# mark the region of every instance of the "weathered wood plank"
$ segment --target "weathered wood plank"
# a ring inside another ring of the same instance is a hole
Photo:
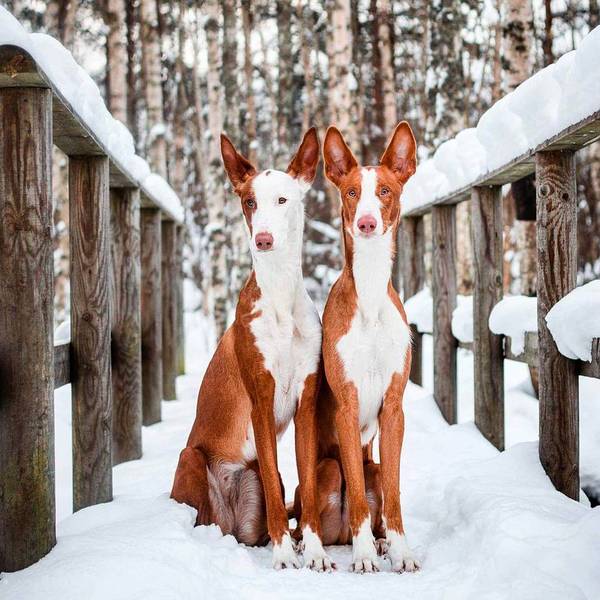
[[[163,400],[176,400],[177,350],[177,325],[178,319],[177,315],[178,303],[177,248],[177,237],[176,224],[172,221],[163,221],[161,234],[162,238],[161,248],[162,256],[161,263],[162,269],[161,273],[162,303],[162,350],[163,372]]]
[[[54,446],[53,403],[54,376],[53,347],[53,250],[52,239],[51,94],[48,89],[0,89],[0,417],[0,571],[12,572],[27,567],[45,555],[55,544]]]
[[[111,431],[112,419],[110,282],[110,233],[108,161],[107,157],[69,157],[69,171],[71,294],[73,425],[73,510],[112,500],[112,482]]]
[[[473,328],[475,423],[485,437],[499,450],[504,450],[504,358],[502,337],[492,333],[489,328],[489,317],[495,304],[501,300],[503,292],[503,281],[502,206],[501,187],[497,186],[473,188],[471,204],[471,235],[473,254],[474,293],[473,298]]]
[[[559,351],[547,326],[545,316],[552,306],[575,287],[577,270],[577,203],[574,154],[570,151],[539,152],[536,157],[538,278],[538,328],[540,435],[539,451],[542,464],[557,489],[572,498],[579,499],[578,392],[577,363],[566,358]]]
[[[424,264],[425,242],[424,221],[422,217],[401,219],[402,237],[401,235],[402,244],[398,251],[403,254],[402,266],[403,270],[403,292],[405,300],[413,296],[425,286],[425,268]],[[412,348],[412,359],[410,375],[410,380],[418,385],[422,385],[422,335],[415,326],[411,324],[411,330],[413,343]]]
[[[434,397],[443,415],[449,424],[456,423],[457,417],[456,351],[457,342],[452,333],[451,324],[453,311],[456,306],[456,238],[455,205],[436,206],[432,212],[433,262],[432,293],[433,297]]]
[[[143,402],[143,422],[145,426],[161,421],[162,379],[162,305],[161,282],[161,214],[159,210],[152,208],[141,208],[141,267],[142,287],[141,306],[142,340],[142,380]]]
[[[131,189],[111,189],[110,196],[111,203],[112,263],[111,277],[112,325],[112,388],[113,392],[112,447],[113,464],[140,458],[142,454],[142,381],[141,358],[141,317],[140,214],[140,204],[139,191]]]
[[[65,342],[54,346],[54,389],[57,389],[71,382],[70,353],[70,342]]]
[[[183,261],[183,250],[185,242],[185,230],[183,226],[177,226],[177,255],[176,259],[177,263],[177,352],[177,374],[182,375],[186,373],[185,356],[185,335],[184,312],[184,293],[183,286],[184,282]]]
[[[505,345],[504,352],[505,358],[513,361],[522,362],[534,367],[538,367],[538,337],[537,332],[525,332],[525,336],[524,351],[519,354],[515,354],[512,349],[512,340],[508,337],[505,338]]]
[[[594,338],[592,346],[592,362],[580,361],[580,374],[589,377],[600,378],[600,338]]]

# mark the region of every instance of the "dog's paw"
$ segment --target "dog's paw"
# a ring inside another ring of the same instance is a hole
[[[389,548],[389,544],[385,538],[379,538],[375,540],[375,546],[377,553],[378,556],[385,556],[387,553]]]
[[[360,574],[371,573],[375,573],[379,571],[379,568],[376,562],[375,556],[371,558],[366,558],[355,560],[354,559],[350,566],[350,571],[356,573]]]
[[[387,538],[388,548],[386,554],[391,563],[392,570],[399,573],[408,572],[414,572],[419,570],[421,565],[412,552],[407,543],[405,535],[392,531],[388,533],[388,540]]]
[[[283,536],[281,542],[273,544],[273,567],[277,570],[292,568],[298,569],[301,566],[290,535],[287,531]]]
[[[320,537],[308,525],[303,528],[302,539],[300,546],[304,561],[304,566],[312,570],[320,572],[330,572],[335,569],[335,565],[328,556],[323,547]]]

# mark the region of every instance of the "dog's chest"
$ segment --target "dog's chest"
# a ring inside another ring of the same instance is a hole
[[[264,366],[271,374],[275,382],[275,391],[273,407],[276,425],[279,435],[284,432],[295,412],[307,376],[317,371],[319,361],[321,341],[321,326],[318,316],[308,297],[296,301],[292,309],[279,310],[275,303],[258,301],[256,308],[261,314],[252,321],[251,328],[264,361]]]
[[[361,440],[364,445],[373,437],[377,428],[377,418],[386,392],[395,373],[402,373],[405,365],[406,355],[410,340],[410,331],[390,298],[386,295],[379,308],[365,307],[359,303],[348,332],[338,341],[337,348],[344,367],[346,378],[354,384],[358,392],[359,412],[359,423],[361,431]]]

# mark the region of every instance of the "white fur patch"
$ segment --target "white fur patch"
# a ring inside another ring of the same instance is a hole
[[[402,373],[410,340],[410,331],[388,294],[388,285],[391,267],[391,229],[384,234],[367,238],[355,237],[354,242],[353,270],[357,295],[357,309],[348,332],[336,344],[345,369],[346,378],[354,383],[358,392],[359,406],[359,424],[361,431],[361,441],[363,445],[369,442],[377,431],[377,419],[385,393],[389,386],[394,373]]]
[[[306,525],[302,531],[303,555],[305,567],[318,571],[331,571],[334,565],[324,549],[320,537],[313,531],[309,525]]]
[[[353,550],[351,570],[358,572],[372,572],[378,570],[375,543],[371,528],[371,521],[370,516],[363,521],[358,531],[353,537]]]
[[[288,531],[282,537],[281,543],[273,545],[273,567],[278,570],[285,568],[300,568],[300,562],[296,554],[292,540]]]
[[[361,195],[357,207],[353,225],[353,235],[356,236],[360,235],[360,231],[358,227],[358,221],[361,217],[369,215],[375,218],[377,224],[373,235],[381,235],[383,232],[383,221],[381,213],[381,203],[376,193],[377,179],[377,173],[375,169],[361,168]]]
[[[387,557],[391,560],[393,570],[399,572],[407,571],[412,572],[420,569],[420,563],[414,556],[407,542],[405,535],[393,530],[386,530],[386,538],[388,546],[387,553]]]

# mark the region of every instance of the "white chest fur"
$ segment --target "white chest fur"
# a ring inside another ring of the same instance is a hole
[[[263,358],[265,367],[272,375],[275,383],[274,408],[275,423],[280,437],[287,428],[295,413],[304,388],[305,379],[318,370],[321,347],[321,324],[317,311],[301,283],[289,297],[291,304],[281,298],[266,294],[258,300],[254,308],[260,315],[252,321],[251,328],[256,340],[256,344]],[[250,430],[244,450],[246,461],[255,458],[253,431]],[[282,282],[282,293],[287,295],[290,290],[287,282]]]
[[[337,349],[343,363],[347,379],[353,382],[358,392],[359,410],[359,420],[362,444],[368,443],[377,430],[377,418],[385,394],[395,373],[402,373],[405,364],[406,354],[410,341],[410,331],[388,294],[388,284],[391,266],[391,231],[375,239],[355,239],[353,270],[357,295],[357,309],[348,332],[338,341]]]

